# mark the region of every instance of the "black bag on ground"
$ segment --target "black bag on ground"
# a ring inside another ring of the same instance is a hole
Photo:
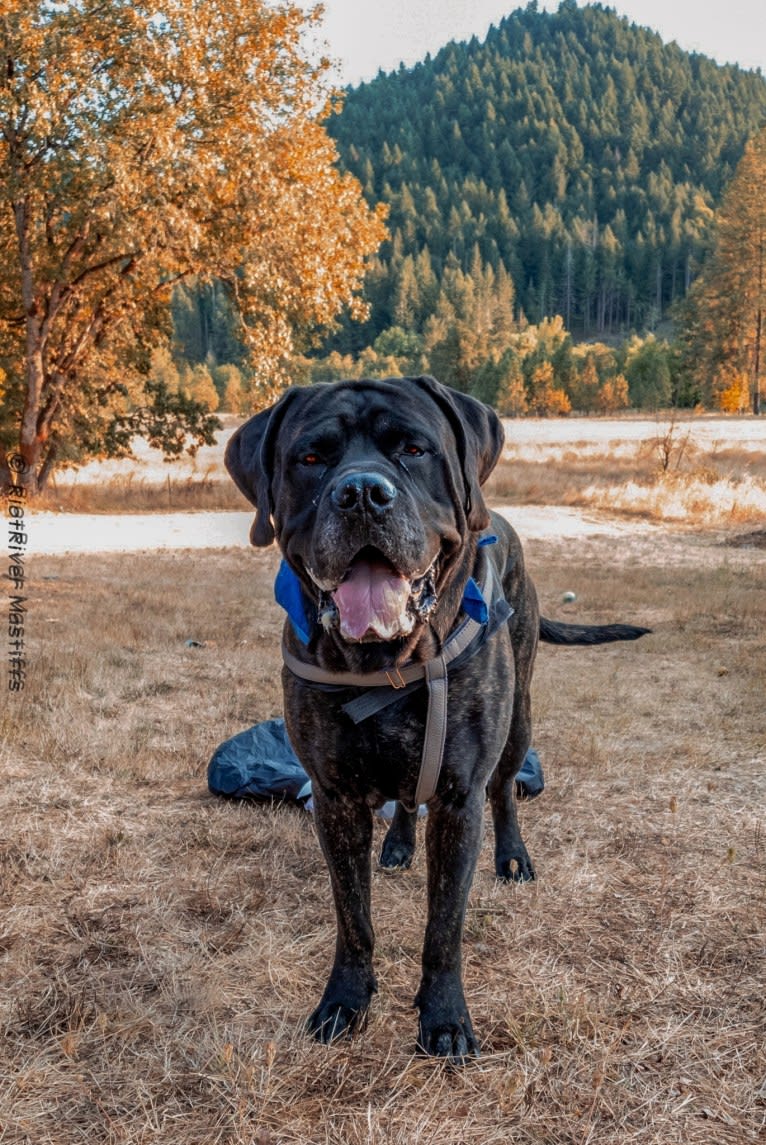
[[[236,735],[218,746],[208,765],[208,785],[211,792],[235,798],[247,798],[259,801],[285,801],[302,803],[309,797],[311,789],[310,780],[297,759],[287,737],[284,720],[275,718],[256,725]]]
[[[247,729],[221,744],[214,753],[208,766],[208,785],[211,793],[241,799],[250,799],[263,802],[289,802],[305,805],[311,794],[311,782],[296,757],[288,738],[283,718],[274,718]],[[520,798],[532,799],[544,790],[544,776],[537,752],[531,747],[516,778],[517,794]]]

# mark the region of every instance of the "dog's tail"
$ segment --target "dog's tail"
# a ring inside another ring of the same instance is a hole
[[[648,628],[624,624],[604,625],[580,625],[556,622],[541,616],[540,621],[540,639],[545,642],[560,645],[591,645],[619,641],[634,640],[653,631]]]

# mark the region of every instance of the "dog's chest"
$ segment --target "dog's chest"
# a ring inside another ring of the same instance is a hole
[[[412,797],[422,760],[425,735],[427,700],[425,689],[405,697],[348,729],[346,741],[349,749],[348,760],[356,758],[356,776],[363,796],[371,802],[398,798],[407,799]]]
[[[366,692],[341,689],[334,693],[305,683],[285,674],[285,710],[291,742],[308,773],[323,787],[371,803],[393,799],[412,801],[423,759],[430,700],[426,682],[364,715],[364,695],[374,696],[375,689]],[[446,733],[441,763],[442,777],[461,789],[479,780],[495,765],[507,737],[512,707],[513,685],[513,662],[508,631],[503,625],[467,663],[448,677]]]
[[[396,781],[404,781],[415,776],[421,763],[425,733],[426,711],[426,700],[424,689],[422,694],[404,700],[379,713],[368,721],[372,752],[370,758],[371,770],[378,779],[384,782],[392,778]]]
[[[369,799],[376,794],[386,799],[406,797],[408,786],[413,790],[422,757],[427,707],[427,697],[425,687],[398,699],[382,710],[356,722],[343,710],[343,706],[355,693],[346,691],[334,696],[288,679],[284,707],[291,743],[306,771],[321,784],[359,798]]]

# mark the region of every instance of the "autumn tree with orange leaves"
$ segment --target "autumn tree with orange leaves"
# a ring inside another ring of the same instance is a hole
[[[749,404],[753,414],[760,414],[766,387],[766,127],[750,138],[717,214],[713,249],[691,291],[685,311],[685,337],[689,371],[705,398],[711,397],[719,408],[731,412],[743,412]]]
[[[302,38],[317,17],[287,3],[274,6],[255,0],[0,0],[0,484],[9,481],[9,458],[30,493],[41,488],[56,461],[72,456],[126,453],[135,432],[174,454],[190,442],[210,441],[214,424],[201,405],[149,378],[150,351],[169,342],[169,298],[175,283],[194,277],[224,283],[236,308],[264,403],[284,384],[283,366],[297,332],[331,322],[345,305],[358,312],[365,257],[377,248],[385,234],[381,214],[366,207],[357,181],[337,171],[335,149],[322,124],[332,105],[326,63],[313,63]]]

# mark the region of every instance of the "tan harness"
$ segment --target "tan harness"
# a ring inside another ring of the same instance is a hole
[[[421,763],[412,807],[402,803],[408,811],[416,810],[420,804],[428,802],[435,794],[442,764],[447,728],[448,686],[448,666],[469,649],[472,643],[488,627],[489,619],[481,622],[466,616],[446,641],[440,654],[426,662],[410,661],[400,667],[370,673],[334,672],[298,659],[282,644],[282,654],[285,665],[293,675],[311,684],[329,685],[369,689],[363,695],[343,705],[343,711],[358,723],[399,699],[404,691],[413,690],[424,681],[428,691],[428,706]],[[492,561],[479,549],[480,557],[484,558],[480,587],[482,594],[495,614],[493,627],[487,630],[491,636],[514,611],[505,600]],[[477,641],[476,652],[482,642]]]

